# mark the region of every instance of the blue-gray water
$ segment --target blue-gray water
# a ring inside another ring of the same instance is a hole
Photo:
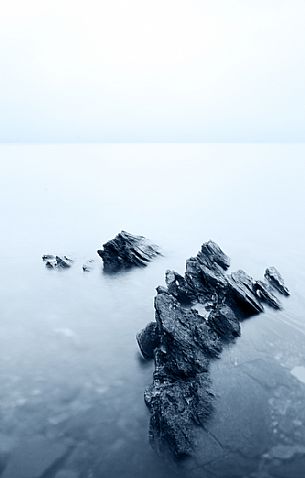
[[[305,413],[304,409],[305,379],[305,220],[305,145],[149,145],[0,145],[0,216],[1,220],[0,317],[0,469],[4,478],[77,478],[270,477],[303,478],[305,467]],[[284,308],[280,313],[270,310],[243,323],[241,338],[224,350],[220,359],[212,363],[211,376],[216,397],[214,413],[205,430],[198,430],[198,446],[194,457],[179,463],[157,456],[148,443],[149,414],[143,402],[143,391],[152,379],[153,363],[143,363],[139,356],[134,335],[154,316],[153,301],[156,285],[163,284],[164,272],[169,268],[184,272],[185,259],[195,254],[202,243],[210,238],[216,241],[232,259],[232,270],[242,268],[257,277],[262,277],[265,266],[277,265],[291,291],[291,297],[282,301]],[[145,268],[111,276],[104,275],[96,249],[122,229],[144,235],[162,247],[164,255]],[[60,272],[46,269],[41,259],[43,253],[66,254],[76,260],[71,269]],[[82,272],[83,261],[97,259],[90,273]]]

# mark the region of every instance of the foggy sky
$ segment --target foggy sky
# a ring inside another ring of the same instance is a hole
[[[73,142],[83,141],[132,142],[177,142],[276,141],[305,141],[305,0],[107,0],[2,0],[0,14],[0,142]]]

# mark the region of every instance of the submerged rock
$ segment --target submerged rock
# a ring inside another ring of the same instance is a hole
[[[43,436],[36,436],[34,437],[29,437],[21,444],[16,447],[13,451],[7,466],[2,474],[2,478],[41,478],[45,476],[53,476],[57,466],[59,463],[63,462],[69,452],[70,446],[68,442],[61,442],[61,443],[48,439]]]
[[[145,266],[153,259],[160,254],[159,248],[142,236],[136,236],[122,230],[116,237],[103,245],[103,249],[96,251],[102,259],[104,264],[104,270],[107,272],[115,272],[121,270],[128,269],[134,266]]]
[[[152,384],[145,392],[144,397],[151,414],[149,435],[152,445],[159,451],[169,449],[176,457],[191,454],[194,447],[194,426],[204,424],[213,409],[213,395],[209,389],[209,365],[211,360],[219,356],[224,343],[232,341],[240,335],[240,319],[264,312],[262,301],[276,309],[280,309],[280,303],[267,282],[256,281],[244,271],[237,271],[230,274],[226,273],[231,261],[214,241],[209,241],[201,246],[198,256],[187,259],[185,277],[174,271],[166,271],[165,277],[166,287],[158,285],[155,300],[155,322],[151,323],[136,336],[143,356],[147,358],[154,357],[155,367]],[[281,277],[277,275],[277,281],[283,285]]]
[[[267,268],[264,275],[266,279],[270,282],[270,284],[282,294],[287,296],[290,294],[288,288],[285,286],[284,281],[277,269],[274,267],[271,267]]]

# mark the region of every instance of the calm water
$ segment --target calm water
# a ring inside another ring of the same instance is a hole
[[[30,145],[26,146],[2,145],[0,149],[1,284],[0,289],[0,469],[3,478],[56,478],[269,477],[305,477],[305,254],[304,250],[305,236],[305,145]],[[242,324],[242,337],[224,351],[221,358],[212,364],[211,375],[216,396],[215,411],[205,430],[198,430],[198,446],[194,457],[179,463],[157,456],[148,443],[149,415],[143,401],[143,391],[151,381],[153,365],[140,359],[135,338],[136,332],[154,317],[153,300],[156,285],[163,284],[164,271],[170,267],[184,273],[185,259],[197,253],[201,243],[211,238],[216,241],[232,259],[232,269],[242,268],[260,278],[266,265],[277,265],[291,291],[291,298],[282,300],[285,310],[276,313],[268,308],[265,313]],[[164,255],[146,268],[111,276],[104,275],[96,249],[122,229],[146,236],[162,247]],[[72,268],[62,272],[46,270],[41,259],[43,253],[67,254],[76,260]],[[97,259],[90,274],[82,272],[82,264],[88,259]]]

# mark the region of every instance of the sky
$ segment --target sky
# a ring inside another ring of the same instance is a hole
[[[44,0],[0,0],[0,142],[305,142],[305,0]]]

